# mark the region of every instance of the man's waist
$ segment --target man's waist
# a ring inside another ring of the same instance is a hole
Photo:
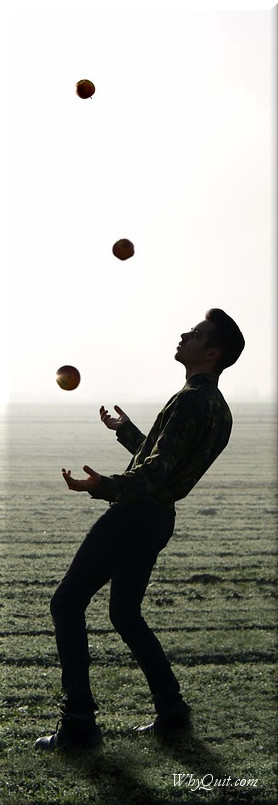
[[[170,501],[163,501],[151,496],[144,496],[146,497],[142,498],[142,502],[145,502],[151,504],[160,508],[163,508],[169,510],[175,510],[174,502]]]

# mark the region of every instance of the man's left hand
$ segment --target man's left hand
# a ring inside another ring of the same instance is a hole
[[[76,491],[85,491],[92,494],[100,481],[101,475],[96,472],[92,469],[86,465],[82,469],[90,476],[85,479],[74,479],[71,475],[71,470],[66,471],[63,467],[62,474],[67,484],[69,489]]]

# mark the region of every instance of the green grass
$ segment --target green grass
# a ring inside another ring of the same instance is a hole
[[[36,753],[33,748],[34,739],[55,729],[60,697],[60,672],[49,609],[49,600],[79,541],[80,524],[69,545],[66,535],[46,542],[38,536],[24,532],[20,540],[8,535],[3,545],[2,622],[1,676],[2,680],[1,805],[141,805],[181,803],[251,803],[276,803],[276,699],[275,678],[276,644],[275,638],[277,593],[275,584],[274,523],[266,535],[261,523],[240,533],[235,522],[223,525],[213,506],[202,505],[198,518],[194,518],[194,499],[192,495],[187,522],[194,522],[194,533],[190,533],[182,518],[178,518],[176,532],[169,545],[162,553],[154,570],[144,603],[145,617],[160,639],[170,659],[183,691],[194,711],[194,731],[191,737],[166,746],[149,737],[133,737],[129,728],[153,720],[153,711],[147,686],[141,672],[108,620],[108,586],[100,591],[88,612],[88,631],[92,657],[91,680],[99,706],[98,720],[104,735],[103,747],[95,752],[69,755]],[[211,775],[220,782],[211,791],[191,790],[188,785],[174,786],[174,774],[193,774],[195,779]],[[257,785],[234,786],[237,779],[258,780]],[[224,782],[230,775],[233,784],[228,788]]]

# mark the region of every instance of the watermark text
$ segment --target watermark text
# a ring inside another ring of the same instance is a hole
[[[238,778],[234,780],[229,776],[227,777],[218,778],[209,773],[200,778],[199,778],[191,773],[178,773],[173,774],[174,782],[174,786],[180,786],[184,785],[193,792],[198,790],[211,791],[218,787],[226,787],[245,788],[243,787],[253,788],[257,787],[258,779],[252,778]]]

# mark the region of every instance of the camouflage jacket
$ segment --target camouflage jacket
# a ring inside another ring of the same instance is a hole
[[[138,499],[152,501],[163,506],[172,507],[175,501],[186,496],[228,443],[232,426],[232,416],[229,408],[218,387],[218,378],[214,375],[200,374],[191,377],[180,391],[175,394],[160,411],[147,437],[130,421],[123,423],[116,432],[118,441],[132,453],[133,457],[125,472],[119,475],[101,476],[100,482],[91,496],[112,502],[131,503]]]

